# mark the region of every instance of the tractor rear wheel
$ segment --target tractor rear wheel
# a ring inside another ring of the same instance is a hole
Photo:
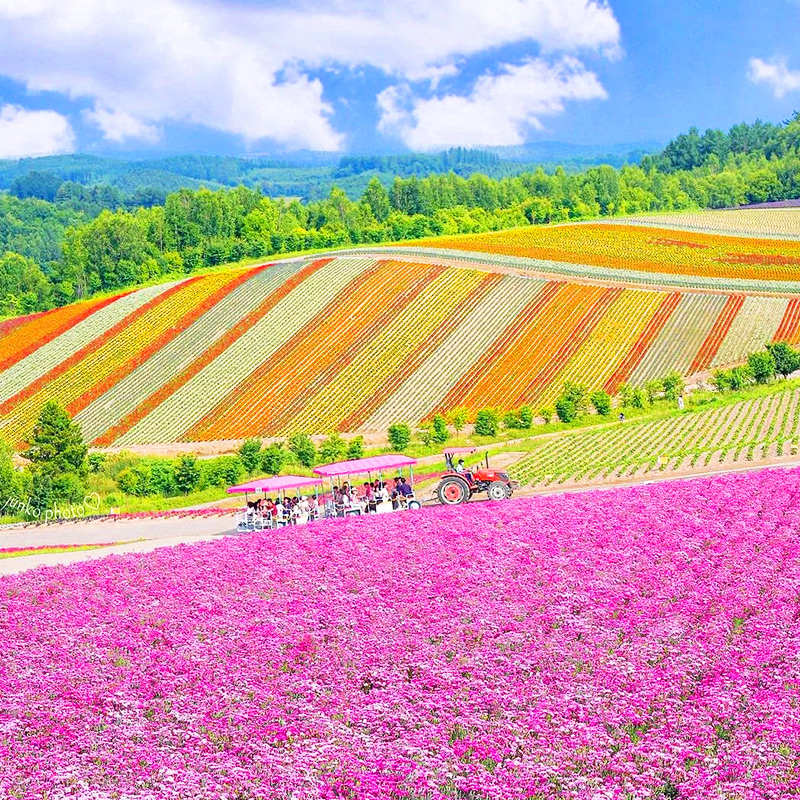
[[[457,476],[446,476],[441,480],[437,490],[437,496],[440,503],[446,505],[454,505],[466,502],[470,496],[470,491],[467,483],[464,479]]]
[[[488,487],[487,492],[489,499],[497,501],[507,499],[511,496],[511,492],[508,486],[504,483],[500,481],[494,481]]]

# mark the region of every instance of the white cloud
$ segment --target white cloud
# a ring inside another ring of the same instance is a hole
[[[620,31],[614,13],[604,0],[423,0],[320,0],[264,5],[224,4],[219,0],[25,0],[0,0],[0,73],[24,83],[32,91],[54,91],[93,102],[90,117],[111,140],[138,138],[152,141],[160,124],[170,121],[197,124],[239,135],[252,143],[268,137],[290,148],[337,149],[343,145],[343,136],[333,127],[331,103],[324,97],[322,81],[309,76],[310,69],[373,66],[398,80],[435,88],[439,81],[459,73],[464,58],[507,44],[537,43],[544,57],[587,50],[612,58],[619,54]]]
[[[506,65],[498,75],[485,75],[478,80],[468,96],[448,95],[430,98],[416,98],[407,87],[389,87],[378,98],[381,115],[379,127],[384,133],[399,135],[410,148],[423,150],[456,145],[470,146],[511,145],[522,144],[528,127],[541,128],[540,116],[563,112],[565,100],[586,100],[607,98],[607,94],[595,75],[574,58],[566,57],[554,64],[538,59],[529,60],[521,65]]]
[[[134,139],[149,142],[157,142],[160,138],[160,133],[156,126],[137,119],[124,111],[113,111],[106,109],[95,109],[85,113],[86,119],[95,124],[103,131],[104,136],[107,140],[120,143],[130,139]]]
[[[779,99],[789,92],[800,90],[800,71],[793,71],[789,69],[784,59],[777,57],[767,61],[757,58],[751,58],[749,62],[748,77],[751,82],[757,84],[766,84],[771,87],[775,97]]]
[[[68,120],[59,113],[48,110],[28,110],[16,105],[6,105],[0,107],[0,158],[13,159],[31,156],[39,156],[70,152],[74,151],[75,139],[73,131]]]

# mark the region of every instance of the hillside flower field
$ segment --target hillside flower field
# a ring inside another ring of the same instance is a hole
[[[759,293],[705,274],[674,274],[677,284],[653,285],[653,274],[632,249],[629,273],[644,282],[598,281],[592,253],[626,252],[628,238],[641,234],[639,246],[653,258],[705,249],[671,244],[680,233],[661,228],[657,244],[648,243],[655,234],[637,226],[605,225],[595,238],[590,225],[570,225],[458,238],[463,246],[536,240],[571,241],[587,258],[569,274],[554,270],[536,275],[504,264],[502,255],[480,256],[417,248],[414,254],[397,249],[224,270],[57,309],[0,329],[0,437],[21,448],[46,400],[59,400],[79,424],[86,442],[99,447],[236,440],[252,436],[284,437],[297,432],[382,432],[395,421],[419,423],[463,405],[473,414],[482,408],[544,407],[554,402],[566,381],[614,394],[623,382],[639,385],[673,371],[688,375],[740,362],[770,341],[800,342],[800,284],[767,279],[763,265],[751,266]],[[782,253],[797,243],[774,240],[769,246]],[[718,252],[755,240],[733,239]],[[698,291],[691,283],[702,278],[712,287]]]
[[[29,572],[0,581],[5,613],[0,621],[0,790],[4,797],[97,800],[115,798],[293,798],[529,800],[533,798],[696,798],[775,800],[800,792],[800,471],[773,470],[626,489],[426,510],[415,516],[340,521]]]

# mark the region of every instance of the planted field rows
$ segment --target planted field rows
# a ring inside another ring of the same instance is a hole
[[[213,273],[98,301],[90,301],[4,326],[0,335],[0,436],[22,445],[45,400],[58,399],[78,421],[87,440],[98,446],[240,439],[249,436],[284,436],[296,431],[314,432],[383,430],[395,420],[416,424],[458,406],[510,408],[551,405],[566,380],[614,393],[622,382],[640,384],[676,369],[684,374],[739,362],[771,340],[800,340],[800,301],[733,293],[686,293],[545,279],[487,270],[475,264],[447,265],[430,260],[376,258],[368,253]]]
[[[623,221],[627,224],[641,224],[647,226],[663,226],[672,228],[736,236],[748,236],[774,238],[800,239],[800,208],[773,208],[771,209],[740,209],[676,213],[627,218]]]
[[[483,253],[585,265],[587,278],[594,276],[591,267],[631,270],[650,275],[654,281],[661,275],[680,275],[721,280],[750,280],[784,282],[800,282],[800,241],[728,236],[637,225],[590,223],[552,226],[532,226],[505,231],[444,237],[416,242],[415,246]]]
[[[800,443],[800,389],[791,389],[703,411],[686,412],[678,416],[643,422],[631,421],[603,428],[569,434],[547,440],[512,468],[515,479],[537,487],[552,485],[595,483],[674,471],[743,463],[788,455],[795,451]]]

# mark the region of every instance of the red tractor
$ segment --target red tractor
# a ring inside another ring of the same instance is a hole
[[[489,469],[488,454],[485,459],[485,466],[472,470],[465,467],[462,458],[454,465],[453,456],[461,453],[469,454],[474,453],[477,448],[464,447],[460,448],[450,448],[444,451],[448,471],[441,478],[436,491],[437,498],[441,504],[454,505],[466,502],[476,493],[486,492],[489,500],[501,500],[510,498],[514,490],[518,485],[516,481],[512,481],[506,471]]]

